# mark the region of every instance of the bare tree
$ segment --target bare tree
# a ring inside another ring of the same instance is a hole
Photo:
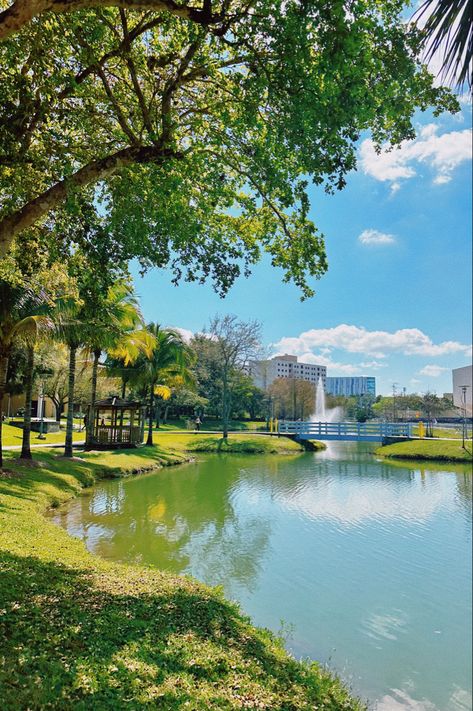
[[[211,319],[208,329],[204,330],[204,334],[215,344],[215,351],[218,358],[218,367],[221,383],[221,398],[222,416],[223,438],[227,439],[231,410],[232,392],[236,373],[247,368],[249,361],[257,357],[261,350],[261,324],[256,321],[240,321],[236,315],[229,315],[221,316],[217,315]]]

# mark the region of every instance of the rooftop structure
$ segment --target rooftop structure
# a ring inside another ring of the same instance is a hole
[[[326,374],[326,367],[321,365],[304,363],[298,361],[297,356],[285,354],[276,356],[268,360],[250,361],[249,367],[249,371],[255,385],[260,388],[265,390],[278,378],[283,378],[305,380],[310,382],[316,385],[321,377],[325,384]]]

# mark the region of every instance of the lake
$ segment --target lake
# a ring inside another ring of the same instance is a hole
[[[222,585],[228,598],[236,599],[257,624],[282,633],[288,649],[297,657],[309,657],[326,663],[377,710],[414,709],[418,711],[451,711],[471,708],[471,534],[472,488],[471,468],[465,465],[379,462],[367,444],[335,443],[324,452],[283,457],[273,456],[211,455],[193,463],[134,478],[99,482],[93,489],[53,513],[53,519],[73,535],[82,538],[91,552],[108,559],[143,564],[193,576],[211,585]]]

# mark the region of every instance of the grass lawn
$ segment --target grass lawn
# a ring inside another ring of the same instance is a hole
[[[293,454],[302,452],[303,448],[300,444],[289,438],[283,437],[274,437],[258,434],[229,434],[228,443],[224,443],[222,438],[218,436],[206,436],[204,432],[199,434],[191,432],[166,434],[164,430],[163,432],[154,434],[154,442],[177,451],[186,452],[216,452],[270,454]],[[317,443],[320,449],[324,449],[325,445]]]
[[[72,460],[61,459],[53,449],[35,452],[35,466],[20,465],[11,453],[7,454],[5,472],[0,479],[0,690],[2,710],[33,709],[141,709],[219,711],[250,708],[277,711],[295,711],[299,709],[356,710],[363,708],[331,674],[316,664],[301,664],[287,655],[281,642],[267,631],[255,628],[233,603],[226,601],[220,592],[192,580],[149,568],[111,563],[91,555],[82,543],[43,517],[45,510],[78,494],[83,487],[91,486],[98,476],[110,476],[181,461],[184,455],[158,447],[115,453],[88,453]]]
[[[472,452],[473,448],[471,440],[466,444],[466,450],[461,447],[461,441],[450,441],[430,439],[423,439],[397,443],[381,447],[376,450],[376,454],[385,457],[400,459],[414,459],[433,460],[456,461],[472,461]]]
[[[462,430],[460,425],[459,427],[455,429],[451,428],[433,427],[433,436],[439,438],[457,439],[461,439],[462,435]],[[412,434],[415,436],[419,436],[418,425],[413,426]],[[471,427],[469,427],[469,431],[471,434]]]
[[[21,447],[23,432],[21,428],[13,426],[3,423],[2,430],[2,440],[4,446],[17,446]],[[31,444],[48,444],[65,443],[65,430],[61,430],[60,432],[44,434],[45,439],[39,440],[37,432],[31,432]],[[85,438],[85,432],[73,431],[73,441],[83,441]]]
[[[243,421],[237,420],[231,422],[229,428],[232,431],[246,431],[244,430],[266,431],[266,423],[261,421]],[[180,429],[188,432],[187,423],[188,418],[180,418],[182,419],[168,420],[166,424],[161,424],[159,429],[155,431],[164,431]],[[222,422],[215,420],[204,420],[201,425],[201,431],[222,431]],[[189,418],[192,425],[191,430],[194,429],[194,418]]]

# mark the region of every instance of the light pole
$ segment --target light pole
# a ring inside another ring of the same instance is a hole
[[[460,386],[462,395],[461,397],[462,409],[462,448],[465,449],[466,429],[466,397],[467,389],[471,386],[467,385]]]
[[[44,440],[45,436],[43,432],[44,418],[44,382],[41,378],[40,385],[40,401],[39,399],[40,405],[40,428],[39,433],[37,439]]]
[[[396,412],[396,403],[397,387],[398,383],[393,383],[392,387],[393,395],[393,422],[395,422],[397,413]]]

